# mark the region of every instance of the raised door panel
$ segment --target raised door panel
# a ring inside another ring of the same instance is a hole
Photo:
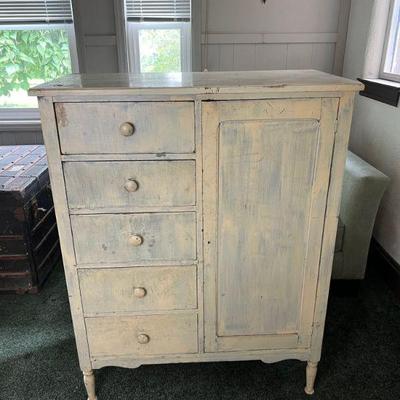
[[[227,103],[210,103],[204,107],[203,121],[205,142],[204,185],[205,239],[205,317],[206,351],[225,351],[307,347],[310,341],[327,191],[334,136],[334,122],[336,117],[337,99],[283,100],[232,102],[232,107]]]
[[[311,192],[318,139],[319,123],[315,120],[288,120],[284,121],[242,121],[222,122],[220,129],[219,143],[218,250],[218,300],[218,336],[288,333],[298,333],[299,316],[304,269],[302,265],[306,255]]]

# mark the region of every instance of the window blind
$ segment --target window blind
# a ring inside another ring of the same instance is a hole
[[[126,15],[128,20],[133,21],[190,21],[191,15],[191,0],[126,0]]]
[[[65,23],[72,22],[72,9],[70,0],[13,0],[15,1],[0,0],[0,24],[18,24],[41,23]]]

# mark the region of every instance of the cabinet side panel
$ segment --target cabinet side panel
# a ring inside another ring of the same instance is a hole
[[[72,317],[81,370],[91,370],[91,365],[87,340],[85,323],[83,317],[78,278],[77,274],[70,220],[68,212],[66,192],[61,160],[59,143],[53,103],[51,98],[39,98],[39,104],[43,134],[47,153],[49,172],[52,190],[63,261],[68,291]]]
[[[333,154],[330,177],[322,247],[316,299],[316,304],[314,316],[313,330],[311,342],[311,361],[316,362],[320,361],[322,343],[328,298],[330,283],[334,250],[342,189],[343,176],[349,138],[352,117],[354,98],[354,93],[341,97],[338,112],[338,122]]]

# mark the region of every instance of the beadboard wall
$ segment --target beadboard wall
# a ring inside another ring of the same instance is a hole
[[[265,5],[261,0],[202,0],[202,67],[212,71],[238,70],[289,69],[316,69],[340,75],[342,71],[350,4],[350,0],[301,0],[297,1],[287,0],[268,0]]]

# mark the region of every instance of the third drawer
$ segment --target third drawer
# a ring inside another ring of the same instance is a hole
[[[71,215],[71,224],[74,241],[76,257],[78,264],[140,263],[144,261],[157,261],[172,262],[177,261],[184,262],[196,260],[196,212],[177,212],[175,213],[141,213],[86,215]]]

